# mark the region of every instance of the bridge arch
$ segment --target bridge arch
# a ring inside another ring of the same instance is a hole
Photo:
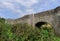
[[[40,27],[45,24],[50,26],[53,27],[52,24],[49,23],[44,21],[39,22],[35,23],[35,27],[41,28]]]

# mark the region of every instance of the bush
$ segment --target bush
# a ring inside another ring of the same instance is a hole
[[[4,23],[1,23],[4,25],[0,25],[0,41],[60,41],[60,38],[56,36],[54,36],[54,29],[47,26],[45,27],[41,27],[40,29],[36,27],[34,28],[36,29],[32,29],[33,27],[25,23],[23,24],[18,24],[12,25]]]

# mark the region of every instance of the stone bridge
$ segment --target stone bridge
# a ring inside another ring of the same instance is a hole
[[[58,34],[60,34],[60,6],[54,9],[42,12],[36,14],[35,13],[33,18],[33,14],[24,16],[24,17],[19,18],[13,21],[10,21],[9,23],[8,19],[6,22],[10,24],[23,23],[28,23],[28,24],[36,26],[37,25],[43,23],[48,23],[52,25],[55,29],[55,32]]]

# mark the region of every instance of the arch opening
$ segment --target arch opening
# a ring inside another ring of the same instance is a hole
[[[39,28],[41,27],[41,26],[46,24],[47,26],[49,24],[51,26],[49,23],[45,22],[39,22],[34,25]]]

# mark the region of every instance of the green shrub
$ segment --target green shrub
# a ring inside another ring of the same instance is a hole
[[[12,25],[4,23],[3,22],[1,26],[0,24],[0,34],[1,38],[0,36],[0,41],[60,41],[60,38],[56,36],[54,36],[54,29],[52,28],[45,27],[41,27],[41,29],[40,29],[36,27],[35,28],[34,30],[33,27],[25,23],[23,24],[18,24]]]

